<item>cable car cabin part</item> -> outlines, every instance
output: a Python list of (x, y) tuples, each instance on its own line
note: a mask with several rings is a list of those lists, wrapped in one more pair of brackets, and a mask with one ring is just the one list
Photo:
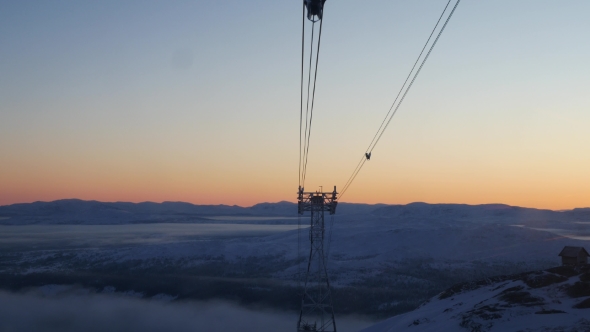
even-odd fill
[(307, 10), (307, 17), (310, 21), (315, 22), (319, 21), (322, 19), (323, 15), (323, 10), (324, 4), (326, 0), (304, 0), (304, 4)]

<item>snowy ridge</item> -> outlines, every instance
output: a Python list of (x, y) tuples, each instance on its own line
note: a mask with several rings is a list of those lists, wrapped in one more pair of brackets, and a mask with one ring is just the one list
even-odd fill
[(590, 331), (590, 266), (582, 267), (560, 267), (516, 275), (495, 277), (476, 282), (463, 283), (448, 289), (425, 303), (414, 311), (393, 317), (366, 329), (362, 332), (410, 331), (415, 332), (440, 331), (464, 331), (477, 332), (524, 331), (528, 332), (539, 331)]
[[(262, 203), (249, 207), (222, 205), (198, 205), (182, 202), (165, 202), (161, 203), (147, 202), (138, 203), (86, 201), (75, 199), (65, 199), (49, 202), (35, 202), (0, 206), (0, 224), (13, 225), (38, 224), (115, 224), (138, 223), (192, 223), (207, 222), (209, 216), (279, 217), (297, 218), (296, 204), (291, 202)], [(582, 208), (565, 211), (557, 211), (518, 207), (499, 204), (468, 205), (464, 204), (439, 204), (413, 203), (405, 205), (361, 204), (340, 202), (338, 206), (337, 217), (343, 219), (356, 219), (369, 217), (373, 219), (392, 218), (405, 223), (451, 223), (455, 224), (472, 222), (485, 223), (519, 224), (531, 227), (557, 228), (570, 227), (569, 222), (590, 221), (590, 209)]]
[(86, 201), (75, 199), (67, 199), (48, 202), (37, 202), (0, 206), (0, 223), (21, 225), (30, 224), (117, 224), (140, 223), (191, 223), (208, 222), (207, 216), (275, 216), (296, 215), (296, 204), (287, 202), (269, 203), (258, 204), (247, 208), (238, 206), (220, 205), (198, 205), (182, 202), (165, 202), (161, 203), (147, 202), (138, 203)]

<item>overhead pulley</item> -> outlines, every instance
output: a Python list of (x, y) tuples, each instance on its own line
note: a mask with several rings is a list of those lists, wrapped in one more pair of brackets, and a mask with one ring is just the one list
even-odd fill
[(323, 10), (324, 4), (326, 0), (304, 0), (304, 4), (307, 10), (307, 17), (310, 21), (315, 22), (319, 21), (322, 19), (323, 15)]

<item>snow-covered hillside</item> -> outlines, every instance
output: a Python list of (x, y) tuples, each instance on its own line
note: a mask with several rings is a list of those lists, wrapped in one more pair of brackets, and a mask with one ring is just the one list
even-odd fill
[[(115, 285), (120, 289), (150, 292), (155, 289), (175, 295), (203, 299), (223, 293), (226, 298), (264, 299), (274, 306), (293, 300), (294, 308), (299, 305), (294, 287), (300, 278), (309, 250), (308, 230), (309, 216), (297, 217), (295, 204), (286, 202), (261, 204), (246, 208), (234, 206), (200, 206), (184, 203), (108, 203), (65, 200), (46, 203), (41, 202), (0, 207), (0, 266), (0, 274), (14, 281), (12, 288), (43, 285), (50, 278), (55, 283), (78, 283), (97, 288)], [(384, 317), (411, 310), (430, 297), (459, 282), (553, 267), (559, 264), (558, 254), (564, 246), (589, 246), (583, 239), (590, 225), (584, 209), (561, 212), (513, 207), (497, 204), (476, 206), (452, 204), (367, 205), (341, 203), (334, 218), (326, 218), (326, 249), (329, 273), (337, 302), (335, 306), (337, 312), (367, 314)], [(154, 282), (165, 275), (170, 281), (155, 286), (145, 280), (146, 273), (155, 273)], [(270, 290), (284, 295), (283, 303), (268, 295)], [(132, 280), (112, 279), (112, 275), (131, 276)], [(206, 278), (197, 283), (181, 277)], [(96, 284), (94, 274), (107, 276)], [(189, 288), (197, 284), (203, 285), (198, 292)], [(208, 292), (218, 286), (219, 292)]]
[(496, 277), (480, 281), (460, 284), (445, 291), (413, 311), (393, 317), (366, 329), (362, 332), (424, 332), (455, 331), (488, 332), (521, 331), (525, 332), (542, 331), (590, 331), (590, 266), (576, 268), (570, 267), (560, 267), (517, 275)]

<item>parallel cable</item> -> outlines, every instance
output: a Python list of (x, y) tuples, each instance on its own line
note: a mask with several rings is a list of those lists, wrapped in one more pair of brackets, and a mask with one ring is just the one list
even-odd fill
[[(397, 95), (388, 112), (383, 120), (365, 152), (365, 154), (368, 153), (372, 150), (371, 148), (375, 140), (379, 134), (390, 114), (398, 99), (406, 85), (429, 42), (448, 7), (451, 1), (449, 0), (431, 33), (428, 38), (415, 62), (411, 70), (405, 80)], [(364, 154), (361, 159), (353, 171), (351, 175), (343, 187), (343, 191), (341, 192), (341, 196), (345, 192), (349, 185), (356, 177), (356, 176), (364, 164), (364, 162), (367, 160)]]
[(422, 49), (420, 53), (412, 67), (411, 71), (410, 71), (398, 93), (381, 124), (374, 136), (366, 151), (366, 154), (370, 150), (377, 136), (381, 130), (386, 121), (395, 105), (401, 93), (405, 87), (415, 68), (417, 64), (422, 56), (424, 51), (429, 43), (432, 37), (452, 0), (449, 0), (443, 10), (441, 14)]
[(339, 200), (340, 199), (341, 199), (344, 194), (350, 186), (366, 162), (366, 157), (365, 159), (363, 155), (363, 159), (357, 168), (353, 173), (350, 178), (348, 184), (345, 186), (340, 194)]
[[(302, 185), (305, 186), (306, 173), (307, 169), (307, 164), (309, 152), (310, 139), (312, 122), (313, 118), (313, 113), (315, 97), (316, 85), (318, 69), (319, 58), (320, 52), (321, 38), (323, 22), (323, 17), (320, 23), (320, 27), (318, 37), (318, 45), (316, 53), (316, 61), (314, 75), (313, 89), (311, 103), (310, 116), (309, 123), (309, 127), (307, 131), (306, 145), (306, 150), (304, 154), (305, 161), (303, 167), (303, 178)], [(309, 87), (308, 89), (308, 99), (309, 97)]]
[[(429, 42), (432, 36), (439, 24), (451, 1), (449, 0), (422, 50), (398, 94), (395, 99), (386, 116), (382, 122), (365, 153), (371, 153), (381, 138), (384, 132), (387, 128), (413, 84), (438, 41), (460, 2), (460, 0), (457, 1), (427, 53), (406, 89), (396, 107), (395, 105), (409, 78), (414, 70)], [(363, 155), (363, 159), (359, 163), (346, 183), (340, 195), (341, 198), (354, 180), (360, 171), (367, 159)], [(391, 112), (393, 108), (393, 114)]]
[(363, 155), (360, 160), (356, 167), (353, 171), (351, 175), (343, 187), (343, 191), (340, 194), (340, 198), (344, 192), (348, 187), (348, 186), (352, 181), (354, 177), (354, 176), (362, 165), (363, 165), (366, 160), (366, 159), (365, 155)]
[(399, 108), (404, 99), (411, 88), (415, 80), (419, 74), (425, 63), (429, 57), (432, 51), (446, 27), (454, 13), (461, 0), (457, 0), (456, 3), (441, 29), (433, 43), (425, 57), (405, 92), (399, 102), (384, 128), (371, 149), (371, 152), (378, 142), (391, 121), (391, 120)]
[(312, 25), (311, 41), (310, 46), (310, 50), (309, 65), (308, 74), (307, 97), (305, 122), (304, 137), (303, 157), (301, 161), (303, 169), (301, 173), (302, 185), (304, 187), (306, 167), (303, 161), (307, 159), (306, 153), (307, 149), (307, 138), (309, 111), (310, 88), (311, 80), (311, 74), (313, 54), (313, 48), (314, 34), (315, 22), (313, 22)]
[(300, 92), (300, 104), (299, 139), (299, 172), (298, 176), (299, 180), (299, 186), (301, 186), (301, 178), (302, 156), (302, 141), (301, 143), (302, 135), (302, 126), (303, 104), (303, 90), (304, 68), (304, 52), (305, 46), (304, 48), (305, 38), (305, 4), (303, 4), (302, 25), (302, 30), (301, 53), (301, 69)]

